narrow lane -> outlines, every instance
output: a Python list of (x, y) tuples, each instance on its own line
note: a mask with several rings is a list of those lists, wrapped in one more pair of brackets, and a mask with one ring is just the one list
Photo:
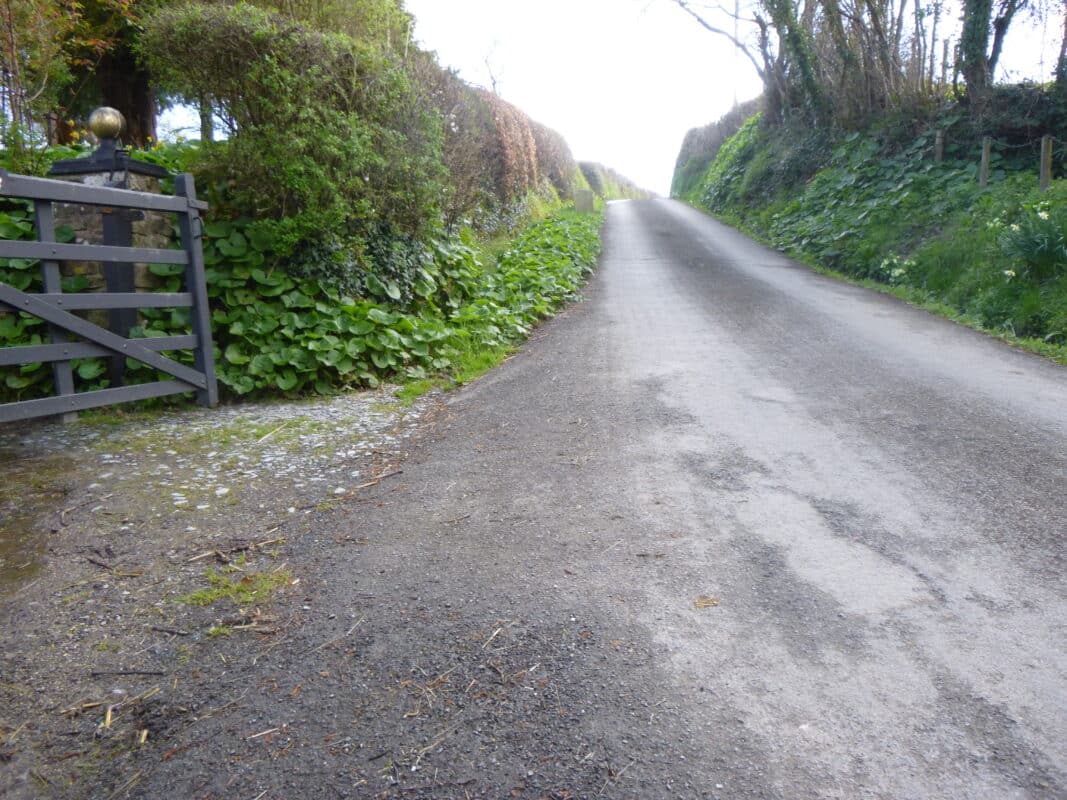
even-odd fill
[(618, 374), (643, 386), (674, 426), (652, 426), (633, 449), (633, 463), (644, 463), (684, 529), (703, 532), (693, 551), (732, 609), (714, 630), (693, 624), (666, 626), (658, 636), (682, 683), (709, 681), (705, 653), (730, 652), (712, 673), (725, 678), (731, 703), (749, 713), (748, 725), (784, 763), (853, 779), (876, 796), (958, 797), (1062, 796), (1067, 734), (1064, 575), (1067, 378), (1062, 369), (880, 296), (816, 276), (686, 207), (662, 202), (615, 206), (609, 222), (603, 303), (617, 337)]
[[(684, 206), (665, 200), (610, 205), (601, 268), (581, 303), (542, 327), (522, 352), (493, 373), (451, 396), (434, 435), (420, 445), (400, 476), (366, 491), (334, 528), (292, 546), (327, 554), (301, 587), (308, 624), (220, 682), (219, 714), (197, 724), (175, 746), (184, 756), (146, 771), (142, 795), (412, 798), (641, 798), (901, 798), (1067, 798), (1067, 604), (1063, 576), (1067, 419), (1067, 370), (891, 300), (817, 276)], [(248, 735), (276, 727), (286, 738), (272, 746)]]

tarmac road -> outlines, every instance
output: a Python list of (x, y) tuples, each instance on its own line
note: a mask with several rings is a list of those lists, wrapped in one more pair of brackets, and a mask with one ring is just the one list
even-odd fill
[[(218, 767), (161, 766), (145, 786), (179, 796), (217, 769), (217, 796), (492, 798), (1067, 798), (1067, 673), (1064, 541), (1067, 518), (1067, 370), (888, 298), (820, 277), (681, 204), (660, 200), (610, 205), (601, 267), (583, 303), (544, 326), (520, 355), (450, 399), (443, 421), (406, 466), (400, 483), (385, 482), (343, 522), (364, 546), (331, 553), (320, 580), (308, 581), (308, 607), (333, 609), (338, 618), (307, 625), (307, 643), (351, 640), (351, 648), (277, 648), (264, 663), (304, 691), (242, 700), (244, 717), (217, 723), (234, 734), (285, 725), (289, 744), (269, 759), (245, 739), (214, 738), (231, 760)], [(322, 742), (344, 741), (350, 748), (326, 756)]]

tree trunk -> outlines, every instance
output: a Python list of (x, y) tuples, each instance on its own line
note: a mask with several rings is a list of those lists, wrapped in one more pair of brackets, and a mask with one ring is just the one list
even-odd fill
[(941, 5), (940, 0), (934, 0), (933, 7), (933, 21), (930, 35), (929, 52), (929, 69), (928, 78), (930, 87), (934, 86), (935, 78), (935, 70), (936, 48), (938, 41), (938, 26), (940, 21)]
[(200, 132), (201, 142), (209, 142), (213, 141), (214, 130), (213, 115), (213, 110), (206, 98), (202, 97), (198, 104), (198, 109), (200, 121)]
[(1064, 15), (1064, 30), (1055, 72), (1056, 90), (1060, 97), (1062, 102), (1067, 102), (1067, 12)]
[(1067, 83), (1067, 12), (1064, 15), (1064, 31), (1057, 62), (1056, 73), (1056, 80), (1061, 83)]
[(156, 140), (156, 118), (157, 108), (155, 94), (149, 82), (149, 75), (138, 63), (133, 53), (121, 43), (103, 56), (96, 70), (96, 78), (103, 103), (119, 110), (126, 118), (126, 129), (122, 137), (124, 144), (135, 147), (143, 147)]
[(992, 13), (992, 0), (964, 0), (963, 19), (959, 48), (958, 69), (966, 83), (967, 99), (971, 106), (972, 115), (980, 115), (983, 108), (991, 77), (988, 70), (987, 50)]
[(1026, 4), (1026, 0), (1004, 0), (1001, 5), (999, 14), (993, 21), (993, 42), (987, 62), (987, 73), (992, 83), (995, 77), (995, 70), (1000, 56), (1007, 31), (1016, 12)]

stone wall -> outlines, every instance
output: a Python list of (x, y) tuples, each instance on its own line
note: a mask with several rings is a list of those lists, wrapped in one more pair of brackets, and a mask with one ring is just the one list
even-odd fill
[[(123, 210), (71, 204), (55, 204), (56, 225), (67, 225), (74, 230), (75, 242), (87, 244), (103, 244), (103, 213), (123, 213)], [(134, 212), (143, 214), (144, 219), (132, 222), (132, 245), (136, 247), (166, 249), (169, 245), (173, 228), (172, 215), (159, 212)], [(91, 291), (105, 291), (103, 266), (98, 262), (65, 262), (62, 267), (64, 276), (83, 275), (89, 280)], [(159, 178), (130, 172), (128, 176), (128, 187), (132, 190), (156, 194), (161, 194)], [(159, 286), (159, 279), (150, 273), (146, 264), (130, 265), (134, 272), (136, 290), (141, 291), (151, 291)], [(88, 173), (90, 174), (57, 176), (55, 179), (95, 186), (106, 186), (111, 178), (111, 173)]]

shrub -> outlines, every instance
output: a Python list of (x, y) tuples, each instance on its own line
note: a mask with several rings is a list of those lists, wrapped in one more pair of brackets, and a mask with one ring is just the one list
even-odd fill
[(605, 200), (629, 198), (636, 199), (648, 197), (649, 193), (615, 171), (599, 163), (583, 161), (579, 163), (579, 169), (591, 190)]
[(493, 122), (493, 132), (485, 158), (491, 175), (497, 199), (505, 203), (520, 197), (537, 187), (538, 177), (537, 150), (531, 122), (524, 112), (492, 93), (484, 90), (477, 91), (490, 110)]
[(559, 133), (539, 123), (531, 121), (531, 127), (534, 139), (539, 174), (550, 182), (561, 198), (569, 198), (573, 192), (575, 175), (578, 168), (567, 143)]
[[(357, 285), (376, 267), (368, 253), (422, 232), (437, 218), (442, 176), (440, 122), (424, 109), (401, 63), (378, 44), (339, 34), (322, 34), (250, 5), (193, 4), (160, 9), (146, 20), (141, 50), (161, 87), (188, 102), (209, 102), (229, 124), (229, 139), (204, 145), (196, 177), (210, 192), (215, 213), (255, 219), (258, 233), (271, 239), (273, 251), (293, 274), (340, 280), (342, 289)], [(335, 255), (320, 261), (319, 252), (323, 246)]]
[(737, 132), (745, 121), (758, 112), (762, 104), (762, 99), (754, 99), (738, 105), (719, 120), (706, 126), (689, 130), (685, 136), (677, 158), (671, 189), (671, 197), (696, 200), (703, 179), (708, 168), (715, 158), (722, 144)]
[(1054, 204), (1046, 199), (1035, 203), (1026, 203), (1015, 221), (1001, 228), (1000, 244), (1004, 252), (1018, 267), (1018, 272), (1040, 283), (1067, 272), (1067, 211), (1062, 204)]
[[(208, 222), (204, 230), (204, 251), (216, 352), (217, 374), (224, 396), (263, 396), (273, 394), (328, 393), (345, 386), (372, 386), (389, 377), (422, 378), (447, 371), (459, 353), (511, 344), (526, 334), (532, 325), (574, 295), (599, 255), (598, 215), (560, 214), (532, 227), (514, 241), (491, 269), (481, 263), (471, 248), (455, 235), (415, 249), (413, 241), (381, 259), (398, 258), (405, 262), (400, 271), (416, 275), (405, 290), (385, 277), (372, 276), (367, 299), (358, 299), (316, 279), (296, 277), (270, 265), (269, 243), (249, 220)], [(51, 369), (39, 363), (0, 369), (0, 400), (46, 395), (52, 388)], [(0, 312), (0, 346), (44, 343), (48, 327), (37, 318), (13, 312)], [(131, 334), (138, 338), (189, 333), (188, 309), (142, 309), (142, 323)], [(28, 260), (12, 259), (0, 264), (0, 281), (29, 291), (40, 291), (39, 264)], [(33, 231), (28, 205), (8, 203), (0, 214), (0, 238), (31, 239)], [(79, 391), (108, 386), (101, 359), (81, 359), (74, 362)], [(181, 265), (152, 265), (161, 292), (180, 291)], [(130, 382), (155, 379), (155, 371), (139, 362), (127, 361)], [(85, 290), (84, 277), (65, 280), (64, 291)], [(189, 364), (192, 354), (180, 351), (173, 356)], [(72, 232), (60, 230), (59, 239), (69, 239)]]

